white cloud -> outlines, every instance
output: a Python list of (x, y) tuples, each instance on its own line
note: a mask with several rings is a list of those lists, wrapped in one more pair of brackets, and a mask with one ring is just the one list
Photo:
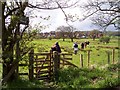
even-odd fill
[[(65, 17), (61, 9), (56, 9), (58, 10), (39, 10), (39, 12), (35, 11), (35, 15), (39, 16), (37, 17), (41, 16), (46, 17), (44, 16), (49, 16), (50, 14), (51, 17), (49, 21), (42, 21), (44, 20), (40, 21), (42, 20), (39, 18), (37, 18), (31, 19), (32, 25), (36, 24), (37, 23), (41, 22), (44, 24), (51, 24), (51, 26), (45, 30), (43, 30), (43, 32), (48, 31), (54, 30), (59, 26), (63, 25), (67, 25), (65, 19)], [(74, 15), (76, 14), (79, 15), (80, 19), (82, 16), (81, 12), (79, 8), (70, 8), (68, 9), (64, 9), (65, 13), (68, 14), (70, 13)], [(76, 26), (79, 25), (79, 22), (75, 23), (73, 23), (73, 24), (77, 24), (73, 26), (79, 27), (80, 26)], [(82, 3), (88, 1), (86, 0), (81, 0), (83, 1), (79, 3)], [(72, 22), (71, 24), (72, 26)]]
[[(41, 16), (45, 17), (46, 16), (50, 16), (51, 17), (50, 20), (46, 21), (42, 20), (39, 18), (34, 18), (32, 22), (32, 23), (36, 24), (35, 23), (41, 22), (46, 25), (49, 24), (47, 25), (52, 24), (48, 27), (50, 28), (47, 28), (41, 32), (45, 32), (48, 31), (46, 32), (53, 31), (58, 27), (62, 25), (67, 25), (65, 19), (64, 12), (63, 14), (62, 10), (58, 9), (56, 10), (39, 10), (39, 12), (35, 11), (35, 13), (37, 16)], [(97, 27), (93, 26), (90, 20), (88, 19), (84, 20), (86, 21), (80, 22), (79, 21), (79, 20), (73, 23), (69, 23), (74, 26), (76, 26), (74, 27), (78, 29), (76, 30), (90, 30), (97, 29)], [(80, 18), (84, 17), (81, 15), (83, 15), (83, 11), (79, 10), (81, 9), (77, 7), (75, 8), (64, 9), (65, 13), (68, 14), (70, 13), (74, 15), (77, 14), (79, 17)], [(87, 3), (88, 0), (81, 0), (80, 3), (82, 4)]]
[[(56, 29), (58, 27), (62, 25), (65, 25), (66, 27), (67, 24), (65, 20), (65, 16), (63, 12), (59, 9), (58, 10), (54, 10), (50, 11), (47, 10), (38, 12), (36, 10), (35, 14), (39, 17), (40, 16), (46, 17), (44, 16), (49, 16), (50, 14), (50, 20), (46, 21), (43, 21), (42, 19), (42, 22), (40, 18), (35, 18), (30, 20), (32, 20), (32, 24), (38, 23), (41, 22), (44, 24), (51, 24), (51, 26), (45, 30), (42, 31), (44, 32), (49, 31), (53, 30), (52, 31)], [(75, 9), (71, 8), (73, 9), (65, 9), (65, 13), (67, 14), (71, 13), (70, 14), (76, 15), (75, 14), (79, 15), (79, 17), (82, 17), (82, 15), (79, 9), (80, 8), (73, 8)], [(76, 26), (80, 24), (80, 22), (77, 22), (73, 23), (69, 23), (74, 26), (78, 27), (80, 26)], [(74, 25), (75, 24), (77, 25)]]

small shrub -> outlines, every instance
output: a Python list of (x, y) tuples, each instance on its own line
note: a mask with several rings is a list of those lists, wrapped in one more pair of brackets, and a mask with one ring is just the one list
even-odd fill
[(118, 68), (120, 68), (120, 64), (119, 63), (115, 64), (112, 64), (106, 68), (110, 71), (116, 71), (114, 72), (118, 71)]
[(81, 76), (77, 78), (76, 78), (73, 83), (74, 87), (74, 88), (78, 88), (82, 87), (82, 86), (90, 83), (89, 79), (85, 78), (87, 77)]
[(110, 37), (102, 37), (98, 40), (101, 42), (105, 43), (109, 43), (110, 41)]
[(102, 80), (98, 82), (100, 88), (112, 88), (117, 86), (118, 85), (119, 85), (118, 79), (116, 78), (105, 78), (105, 80)]
[(52, 40), (52, 37), (48, 37), (49, 40)]

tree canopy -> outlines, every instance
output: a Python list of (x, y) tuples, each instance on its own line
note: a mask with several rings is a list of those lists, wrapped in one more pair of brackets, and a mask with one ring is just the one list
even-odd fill
[(120, 19), (119, 21), (120, 15), (120, 1), (118, 0), (89, 0), (88, 3), (87, 3), (83, 6), (81, 6), (85, 11), (83, 20), (89, 17), (90, 17), (93, 22), (93, 24), (94, 24), (103, 28), (105, 28), (111, 25), (115, 27), (117, 30), (120, 29)]

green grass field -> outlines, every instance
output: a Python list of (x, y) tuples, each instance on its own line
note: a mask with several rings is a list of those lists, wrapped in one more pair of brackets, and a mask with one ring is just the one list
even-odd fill
[[(107, 60), (107, 55), (106, 51), (108, 51), (112, 53), (112, 49), (99, 48), (96, 46), (105, 46), (118, 47), (118, 39), (111, 39), (110, 43), (106, 44), (100, 43), (98, 39), (97, 38), (94, 42), (92, 39), (74, 39), (74, 42), (78, 41), (79, 49), (80, 47), (80, 43), (86, 41), (90, 41), (90, 45), (85, 49), (88, 50), (92, 50), (90, 56), (90, 66), (93, 65), (96, 67), (94, 69), (88, 68), (87, 67), (87, 53), (79, 50), (77, 55), (74, 54), (72, 46), (73, 46), (73, 42), (70, 41), (70, 39), (66, 39), (63, 43), (62, 39), (54, 39), (50, 40), (46, 39), (37, 39), (33, 41), (33, 42), (35, 46), (34, 47), (35, 52), (49, 52), (51, 48), (52, 45), (57, 41), (58, 41), (60, 46), (61, 46), (62, 52), (71, 53), (73, 54), (72, 57), (73, 59), (69, 62), (71, 62), (79, 67), (81, 67), (80, 64), (80, 54), (83, 54), (84, 58), (84, 68), (70, 68), (72, 67), (65, 68), (60, 70), (59, 74), (59, 78), (56, 82), (52, 82), (47, 85), (40, 81), (34, 81), (30, 82), (26, 76), (25, 77), (21, 76), (18, 80), (8, 84), (5, 86), (2, 87), (7, 88), (46, 88), (50, 87), (59, 88), (68, 88), (68, 90), (72, 88), (78, 88), (76, 89), (85, 88), (99, 88), (114, 87), (118, 86), (120, 83), (118, 80), (118, 71), (119, 63), (117, 63), (119, 58), (118, 57), (118, 49), (115, 50), (115, 62), (118, 64), (112, 65), (112, 55), (111, 53), (110, 60), (111, 65), (108, 65)], [(28, 69), (27, 67), (24, 67), (20, 69), (21, 72), (25, 72), (29, 70)], [(0, 75), (2, 72), (2, 65), (0, 65)], [(1, 74), (0, 76), (1, 78)]]
[[(80, 47), (81, 42), (88, 41), (90, 41), (90, 45), (86, 48), (84, 49), (87, 50), (92, 50), (90, 56), (90, 65), (96, 64), (94, 65), (99, 66), (100, 66), (104, 65), (108, 63), (107, 55), (106, 51), (109, 51), (111, 53), (110, 56), (110, 61), (111, 59), (110, 63), (112, 63), (112, 49), (100, 48), (96, 47), (99, 46), (105, 46), (118, 47), (118, 42), (117, 38), (115, 41), (115, 39), (111, 39), (110, 43), (106, 44), (104, 44), (98, 41), (100, 40), (96, 39), (94, 42), (92, 39), (75, 39), (74, 41), (75, 43), (77, 41), (80, 49), (81, 45)], [(84, 61), (84, 65), (86, 68), (87, 64), (87, 52), (84, 52), (79, 50), (77, 55), (74, 55), (72, 45), (73, 47), (73, 42), (70, 41), (70, 39), (66, 39), (66, 41), (62, 41), (62, 39), (54, 39), (50, 40), (46, 39), (40, 39), (38, 40), (33, 41), (34, 45), (35, 43), (35, 52), (49, 52), (52, 45), (57, 41), (58, 41), (60, 46), (61, 46), (62, 52), (64, 52), (73, 53), (73, 57), (72, 55), (73, 60), (71, 62), (75, 64), (79, 67), (80, 67), (80, 54), (83, 54)], [(118, 60), (118, 49), (115, 49), (115, 62), (119, 61)]]

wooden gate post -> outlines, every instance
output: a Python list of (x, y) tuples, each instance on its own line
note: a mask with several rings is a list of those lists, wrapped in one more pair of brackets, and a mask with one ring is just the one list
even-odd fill
[(113, 61), (113, 65), (114, 64), (115, 52), (115, 48), (113, 48), (112, 57)]
[(108, 50), (108, 64), (110, 64), (110, 52)]
[(34, 55), (34, 49), (32, 49), (29, 54), (29, 79), (30, 81), (33, 80), (33, 76), (34, 72), (33, 67)]
[(89, 68), (90, 56), (90, 50), (88, 50), (88, 66)]
[(80, 54), (80, 57), (81, 67), (83, 67), (83, 54)]
[(58, 73), (60, 66), (60, 57), (59, 53), (55, 51), (54, 53), (53, 51), (53, 58), (54, 66), (54, 70), (53, 68), (55, 80), (58, 80)]

